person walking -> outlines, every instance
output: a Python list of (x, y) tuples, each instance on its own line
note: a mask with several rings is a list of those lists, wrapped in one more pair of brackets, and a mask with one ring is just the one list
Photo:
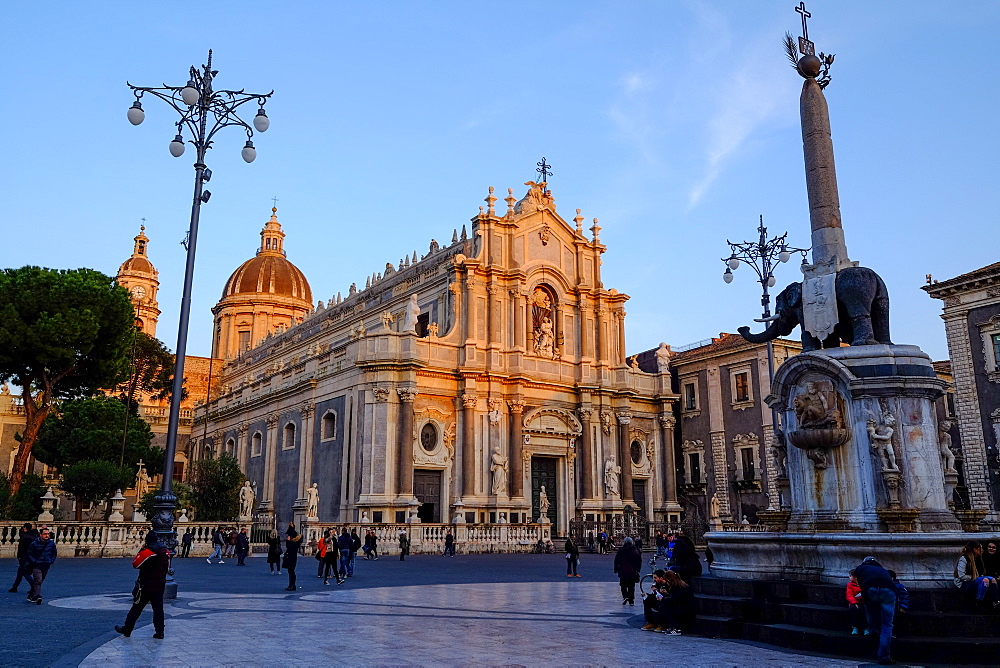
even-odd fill
[(595, 553), (596, 549), (596, 544), (593, 530), (588, 532), (587, 541), (588, 549), (591, 554)]
[(373, 560), (378, 560), (378, 539), (376, 534), (373, 529), (370, 533), (370, 550), (369, 554)]
[(357, 530), (352, 528), (351, 533), (351, 542), (352, 540), (350, 555), (349, 570), (349, 574), (353, 576), (356, 560), (357, 552), (361, 549), (362, 543), (361, 539), (357, 532)]
[(619, 576), (621, 593), (623, 598), (622, 605), (629, 605), (634, 606), (635, 590), (635, 583), (639, 581), (642, 564), (641, 556), (634, 547), (634, 542), (631, 537), (626, 537), (622, 546), (615, 555), (614, 564), (614, 573)]
[(16, 576), (13, 584), (9, 591), (11, 593), (17, 593), (22, 579), (25, 579), (25, 558), (28, 548), (38, 537), (38, 531), (34, 528), (30, 522), (25, 522), (22, 527), (18, 532), (18, 545), (16, 551)]
[(602, 530), (598, 536), (599, 554), (606, 554), (607, 550), (608, 536), (606, 532)]
[(318, 539), (316, 546), (316, 558), (318, 561), (318, 565), (317, 578), (324, 578), (324, 572), (328, 547), (327, 539), (329, 538), (331, 529), (325, 529), (321, 538)]
[(579, 549), (571, 537), (568, 537), (565, 544), (565, 548), (567, 565), (567, 577), (582, 577), (577, 573), (577, 569), (579, 558)]
[(450, 529), (446, 533), (445, 539), (443, 556), (445, 557), (449, 556), (454, 557), (455, 555), (455, 541), (454, 536)]
[(268, 553), (267, 562), (269, 566), (269, 573), (281, 575), (281, 568), (280, 564), (282, 552), (281, 549), (281, 540), (276, 530), (272, 529), (267, 540), (268, 548)]
[(339, 573), (342, 578), (352, 577), (352, 573), (350, 567), (350, 559), (353, 542), (346, 527), (343, 527), (337, 541), (337, 546), (340, 556), (340, 564)]
[(128, 638), (146, 605), (149, 604), (152, 610), (154, 630), (153, 639), (164, 639), (165, 623), (163, 605), (166, 578), (171, 569), (170, 550), (160, 541), (157, 532), (149, 531), (145, 537), (144, 546), (133, 560), (132, 567), (139, 570), (133, 597), (133, 603), (122, 626), (115, 626), (115, 631)]
[(182, 537), (181, 544), (181, 551), (180, 558), (188, 558), (193, 542), (193, 534), (190, 528), (187, 528)]
[(343, 584), (346, 578), (342, 577), (338, 565), (339, 558), (338, 537), (335, 532), (331, 530), (327, 530), (320, 542), (323, 546), (323, 561), (322, 561), (324, 585), (328, 585), (331, 574), (334, 576), (335, 580), (338, 585)]
[(236, 555), (238, 559), (237, 566), (245, 566), (245, 560), (249, 554), (250, 550), (250, 545), (249, 538), (246, 527), (243, 527), (240, 532), (236, 537)]
[(218, 558), (218, 564), (224, 564), (223, 557), (223, 553), (226, 543), (226, 538), (222, 526), (218, 526), (216, 530), (213, 533), (213, 551), (210, 556), (206, 559), (207, 563), (212, 564), (212, 559)]
[(294, 522), (290, 522), (286, 531), (286, 536), (284, 560), (284, 567), (288, 575), (288, 587), (284, 590), (289, 591), (297, 591), (295, 570), (297, 562), (298, 553), (301, 545), (302, 537), (295, 528)]
[(400, 561), (404, 561), (406, 556), (409, 551), (410, 547), (410, 540), (405, 530), (401, 530), (399, 534)]
[(231, 558), (235, 556), (237, 537), (237, 532), (235, 527), (230, 527), (229, 532), (226, 538), (225, 556)]
[(855, 577), (861, 589), (861, 597), (866, 609), (869, 628), (874, 632), (879, 632), (878, 661), (879, 665), (889, 665), (895, 663), (891, 656), (891, 645), (896, 599), (896, 587), (889, 572), (881, 566), (874, 556), (867, 556), (861, 564), (854, 569)]
[(57, 548), (49, 530), (43, 527), (40, 531), (38, 536), (28, 547), (24, 559), (24, 569), (26, 574), (30, 575), (29, 581), (30, 587), (26, 600), (42, 605), (42, 584), (50, 568), (57, 557)]

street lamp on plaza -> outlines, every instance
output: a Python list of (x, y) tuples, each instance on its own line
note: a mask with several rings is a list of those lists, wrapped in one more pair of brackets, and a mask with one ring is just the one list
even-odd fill
[[(215, 134), (224, 127), (236, 126), (245, 130), (248, 139), (242, 150), (242, 157), (247, 163), (254, 162), (256, 152), (252, 139), (255, 129), (263, 133), (270, 125), (264, 106), (273, 93), (253, 94), (244, 91), (214, 90), (213, 81), (218, 72), (212, 69), (212, 51), (208, 50), (208, 61), (201, 69), (191, 66), (189, 80), (184, 86), (140, 87), (127, 83), (136, 98), (127, 115), (129, 122), (139, 126), (146, 116), (142, 106), (143, 95), (148, 94), (163, 100), (181, 116), (176, 122), (176, 137), (167, 145), (171, 156), (180, 157), (185, 151), (186, 143), (191, 143), (196, 150), (194, 192), (189, 229), (184, 244), (187, 250), (182, 299), (180, 308), (175, 362), (161, 490), (155, 498), (152, 528), (173, 552), (177, 543), (173, 525), (177, 499), (171, 490), (183, 384), (183, 378), (197, 237), (201, 204), (209, 201), (211, 193), (202, 187), (211, 179), (211, 172), (205, 164), (205, 154), (212, 145)], [(254, 102), (259, 106), (251, 124), (243, 120), (241, 106)], [(176, 597), (176, 584), (171, 577), (165, 598)]]
[[(774, 272), (778, 265), (788, 262), (794, 253), (802, 253), (802, 264), (807, 263), (806, 256), (809, 249), (787, 246), (787, 233), (769, 239), (761, 215), (758, 228), (759, 240), (734, 243), (726, 239), (730, 249), (730, 256), (721, 260), (727, 265), (722, 279), (728, 284), (734, 280), (734, 272), (743, 264), (750, 266), (755, 272), (762, 287), (762, 317), (754, 322), (769, 323), (778, 316), (771, 316), (769, 291), (776, 283)], [(774, 371), (774, 358), (772, 341), (767, 341), (769, 385), (773, 381)], [(772, 429), (777, 429), (777, 419), (776, 412), (772, 407)]]

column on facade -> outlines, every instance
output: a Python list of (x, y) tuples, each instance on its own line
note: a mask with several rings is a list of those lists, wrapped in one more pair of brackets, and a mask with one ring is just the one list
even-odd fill
[(616, 317), (618, 342), (618, 357), (620, 358), (615, 360), (616, 363), (625, 363), (626, 350), (625, 335), (625, 326), (624, 328), (626, 312), (622, 310), (616, 313)]
[(486, 339), (488, 345), (498, 343), (498, 337), (502, 336), (499, 320), (500, 308), (497, 302), (496, 297), (499, 292), (498, 286), (492, 282), (487, 285), (487, 318), (488, 316)]
[(509, 461), (509, 486), (511, 498), (524, 497), (522, 466), (523, 436), (523, 413), (525, 405), (524, 400), (518, 400), (507, 401), (511, 415), (509, 427), (510, 431), (509, 446), (510, 450)]
[(398, 452), (398, 464), (397, 491), (400, 496), (413, 496), (413, 475), (413, 446), (414, 403), (416, 392), (408, 388), (397, 388), (397, 393), (399, 397), (399, 417), (397, 434)]
[(595, 322), (597, 358), (599, 362), (605, 362), (608, 358), (608, 336), (606, 318), (608, 310), (599, 304), (595, 310)]
[(300, 406), (301, 426), (299, 461), (299, 469), (297, 499), (305, 498), (306, 490), (311, 484), (311, 457), (313, 445), (313, 438), (312, 419), (315, 408), (313, 402), (307, 401)]
[(514, 331), (513, 346), (521, 350), (525, 350), (525, 332), (524, 317), (525, 309), (524, 304), (525, 300), (521, 293), (520, 289), (513, 289), (509, 291), (513, 306), (513, 325)]
[(580, 326), (580, 355), (584, 358), (593, 358), (593, 353), (591, 349), (592, 345), (592, 334), (588, 330), (588, 320), (587, 315), (589, 311), (587, 304), (586, 297), (581, 295), (579, 299), (579, 306), (578, 310)]
[(591, 420), (593, 414), (593, 410), (589, 405), (578, 408), (577, 412), (582, 424), (582, 431), (578, 451), (580, 455), (582, 498), (588, 500), (594, 498), (593, 457), (593, 450)]
[(278, 432), (277, 426), (279, 421), (279, 413), (270, 413), (266, 419), (267, 434), (266, 447), (266, 464), (264, 476), (264, 500), (270, 502), (272, 510), (276, 510), (274, 506), (274, 489), (276, 470), (276, 464), (277, 452), (280, 447), (277, 436)]
[(476, 408), (479, 398), (474, 394), (466, 394), (462, 396), (463, 406), (462, 478), (462, 488), (461, 493), (463, 497), (476, 495), (475, 484), (475, 430)]
[[(677, 419), (670, 413), (664, 413), (659, 418), (661, 432), (663, 479), (664, 505), (677, 505), (677, 492), (676, 469), (673, 432)], [(665, 410), (670, 411), (670, 406), (664, 406)]]
[(631, 417), (631, 413), (628, 409), (617, 412), (618, 426), (618, 454), (621, 465), (621, 498), (623, 502), (632, 501), (632, 463), (630, 447), (629, 433)]
[[(248, 440), (248, 424), (245, 422), (240, 422), (237, 428), (237, 457), (241, 471), (246, 471), (248, 460), (248, 452), (250, 446)], [(207, 404), (206, 406), (206, 414), (207, 412)]]

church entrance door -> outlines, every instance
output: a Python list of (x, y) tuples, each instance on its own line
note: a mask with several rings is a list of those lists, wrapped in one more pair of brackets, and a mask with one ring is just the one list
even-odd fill
[(646, 506), (646, 480), (642, 479), (632, 479), (632, 497), (635, 508), (640, 516), (647, 517)]
[(420, 503), (417, 514), (422, 523), (441, 523), (440, 515), (441, 511), (441, 500), (442, 472), (437, 470), (422, 470), (416, 469), (414, 473), (414, 494)]
[(549, 505), (547, 516), (554, 527), (558, 516), (558, 495), (556, 485), (556, 477), (557, 457), (531, 457), (531, 477), (532, 511), (531, 521), (536, 520), (540, 514), (539, 498), (541, 487), (544, 486)]

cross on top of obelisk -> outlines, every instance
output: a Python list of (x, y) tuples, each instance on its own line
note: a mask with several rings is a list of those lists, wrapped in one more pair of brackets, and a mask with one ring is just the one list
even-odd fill
[(811, 17), (811, 13), (806, 10), (804, 1), (800, 1), (799, 5), (794, 10), (801, 15), (803, 35), (799, 37), (799, 51), (804, 55), (815, 55), (815, 47), (813, 42), (809, 40), (808, 32), (807, 19)]

